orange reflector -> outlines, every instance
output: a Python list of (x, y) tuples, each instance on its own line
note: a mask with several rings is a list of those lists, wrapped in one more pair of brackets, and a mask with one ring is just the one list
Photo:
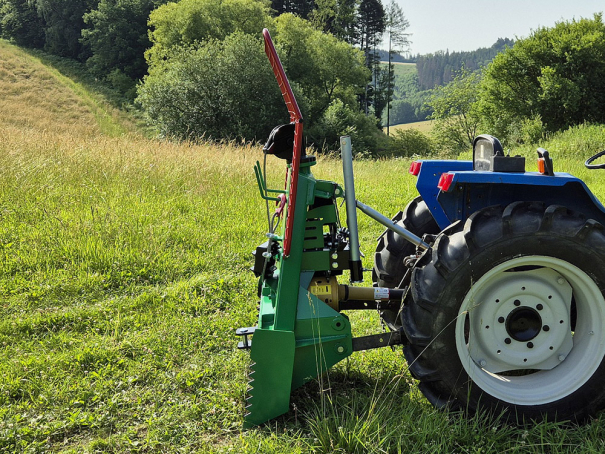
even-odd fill
[(445, 173), (441, 175), (437, 187), (446, 193), (449, 189), (453, 181), (454, 175), (453, 173)]
[(413, 162), (412, 162), (409, 169), (409, 173), (415, 176), (418, 176), (420, 172), (422, 163), (419, 161), (415, 161)]
[(539, 158), (538, 161), (538, 172), (542, 174), (546, 174), (545, 164), (545, 160), (543, 158)]

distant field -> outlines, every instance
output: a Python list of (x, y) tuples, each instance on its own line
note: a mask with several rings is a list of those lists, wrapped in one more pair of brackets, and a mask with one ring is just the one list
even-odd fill
[(430, 132), (433, 126), (433, 120), (410, 123), (395, 125), (391, 125), (390, 128), (391, 131), (410, 129), (417, 129), (424, 133)]
[[(403, 76), (409, 74), (415, 73), (416, 71), (416, 64), (414, 63), (408, 63), (394, 62), (394, 68), (395, 76)], [(387, 62), (381, 62), (382, 65), (386, 65), (389, 63)]]

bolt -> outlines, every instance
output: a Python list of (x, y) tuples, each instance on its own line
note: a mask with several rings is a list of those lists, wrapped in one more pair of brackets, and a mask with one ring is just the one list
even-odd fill
[(333, 262), (332, 265), (333, 268), (338, 268), (338, 264), (337, 262)]
[(277, 235), (273, 233), (268, 233), (267, 232), (266, 237), (272, 240), (275, 240), (279, 238), (278, 235)]
[(547, 332), (547, 331), (551, 330), (550, 329), (549, 325), (544, 325), (542, 329)]
[(264, 252), (262, 255), (262, 257), (266, 258), (270, 258), (271, 257), (271, 253), (267, 252)]
[(507, 338), (503, 341), (507, 344), (511, 344), (511, 342), (512, 342), (510, 338)]
[(558, 359), (560, 362), (564, 361), (566, 357), (564, 356), (566, 355), (561, 354), (559, 356), (558, 354)]
[(521, 303), (520, 300), (515, 300), (514, 303), (515, 306), (520, 306)]
[(527, 345), (527, 347), (531, 349), (532, 347), (533, 349), (534, 345), (532, 342), (528, 342)]
[(504, 323), (505, 321), (504, 317), (500, 316), (498, 319), (499, 324), (500, 323)]
[(343, 346), (339, 346), (337, 349), (338, 354), (339, 353), (343, 353), (344, 352), (344, 348)]
[(536, 309), (540, 311), (543, 309), (543, 305), (541, 304), (537, 304)]
[(332, 259), (336, 260), (338, 258), (338, 254), (336, 253), (334, 253), (331, 255)]
[(557, 283), (561, 285), (563, 285), (565, 283), (565, 279), (561, 277), (560, 276), (557, 280)]
[(480, 367), (484, 368), (487, 364), (485, 360), (480, 360), (479, 363)]

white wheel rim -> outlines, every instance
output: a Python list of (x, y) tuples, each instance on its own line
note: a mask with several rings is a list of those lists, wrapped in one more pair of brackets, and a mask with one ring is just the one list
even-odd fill
[[(472, 285), (461, 306), (456, 323), (456, 347), (463, 366), (472, 381), (485, 392), (500, 400), (517, 405), (538, 405), (550, 403), (568, 396), (588, 381), (600, 364), (605, 354), (605, 340), (602, 335), (605, 316), (605, 299), (595, 282), (583, 271), (568, 262), (556, 258), (543, 256), (526, 256), (513, 259), (494, 267)], [(518, 291), (521, 299), (534, 307), (541, 296), (544, 309), (539, 312), (543, 320), (563, 321), (557, 332), (541, 332), (532, 340), (536, 345), (527, 350), (525, 357), (536, 371), (527, 375), (515, 376), (505, 375), (504, 370), (523, 369), (518, 361), (519, 355), (527, 347), (515, 339), (505, 345), (505, 338), (510, 336), (494, 335), (494, 330), (501, 323), (502, 307), (492, 309), (489, 305), (495, 292), (503, 292), (509, 300)], [(577, 316), (574, 333), (572, 337), (570, 317), (565, 305), (565, 290), (561, 290), (561, 297), (548, 298), (543, 291), (544, 286), (549, 286), (556, 291), (555, 284), (550, 283), (557, 274), (560, 287), (570, 287), (576, 304)], [(527, 290), (512, 290), (511, 282), (535, 278), (537, 283), (533, 293), (529, 284)], [(511, 268), (528, 267), (542, 267), (547, 271), (507, 272)], [(491, 361), (497, 349), (499, 360)], [(568, 332), (561, 334), (563, 325)], [(544, 361), (537, 359), (541, 354)], [(477, 349), (476, 344), (484, 345)], [(527, 294), (533, 295), (529, 300)]]

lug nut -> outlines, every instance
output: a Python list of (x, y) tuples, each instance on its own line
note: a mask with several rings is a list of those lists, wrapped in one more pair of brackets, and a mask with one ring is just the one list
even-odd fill
[(504, 323), (505, 321), (504, 317), (500, 316), (498, 319), (499, 324), (500, 323)]
[(543, 305), (541, 304), (537, 304), (536, 309), (540, 311), (543, 309)]
[(527, 345), (527, 347), (531, 349), (532, 347), (533, 349), (534, 345), (532, 342), (528, 342)]
[(560, 354), (559, 356), (558, 354), (558, 359), (560, 362), (564, 361), (566, 357), (565, 356), (565, 355)]
[(485, 360), (480, 360), (479, 363), (480, 367), (484, 368), (487, 364)]
[(510, 338), (507, 338), (503, 341), (507, 344), (511, 344), (511, 342), (512, 342)]
[(550, 329), (549, 325), (544, 325), (542, 329), (544, 330), (542, 331), (546, 331), (546, 332), (550, 330)]
[(518, 299), (514, 301), (514, 305), (516, 306), (520, 306), (521, 303), (520, 300), (519, 301)]

